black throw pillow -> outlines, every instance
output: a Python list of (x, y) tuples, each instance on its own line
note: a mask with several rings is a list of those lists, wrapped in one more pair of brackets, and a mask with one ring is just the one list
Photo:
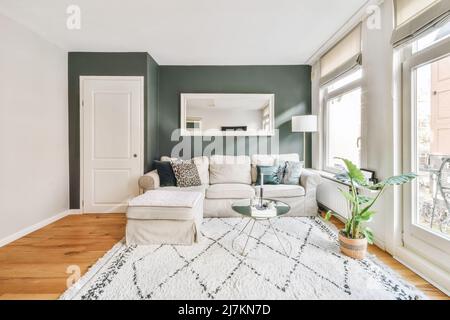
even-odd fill
[(154, 167), (157, 171), (160, 179), (160, 186), (163, 187), (177, 186), (177, 181), (170, 161), (154, 161)]

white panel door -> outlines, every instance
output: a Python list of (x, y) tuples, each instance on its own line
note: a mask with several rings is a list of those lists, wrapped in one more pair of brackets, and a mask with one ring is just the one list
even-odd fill
[(143, 121), (143, 77), (80, 77), (82, 104), (81, 108), (82, 124), (82, 172), (82, 209), (84, 213), (125, 212), (128, 199), (139, 195), (138, 180), (143, 171)]

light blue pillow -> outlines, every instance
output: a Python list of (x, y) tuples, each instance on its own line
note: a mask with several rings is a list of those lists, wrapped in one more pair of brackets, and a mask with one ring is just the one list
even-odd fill
[(286, 163), (282, 184), (289, 185), (299, 185), (300, 183), (300, 178), (303, 168), (303, 163), (301, 162), (294, 162), (288, 161)]

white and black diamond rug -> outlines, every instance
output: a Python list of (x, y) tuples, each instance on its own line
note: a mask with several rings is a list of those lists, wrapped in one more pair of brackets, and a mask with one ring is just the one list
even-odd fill
[(281, 218), (273, 221), (275, 228), (288, 248), (292, 249), (289, 256), (284, 253), (267, 222), (257, 222), (247, 247), (248, 255), (243, 258), (236, 249), (243, 246), (246, 239), (245, 233), (237, 239), (233, 248), (232, 243), (247, 221), (242, 219), (205, 219), (202, 228), (203, 240), (194, 246), (127, 246), (120, 242), (101, 259), (74, 285), (63, 294), (60, 299), (237, 299), (419, 299), (426, 299), (425, 295), (403, 281), (388, 268), (371, 256), (362, 261), (357, 261), (342, 255), (339, 250), (335, 229), (318, 218)]

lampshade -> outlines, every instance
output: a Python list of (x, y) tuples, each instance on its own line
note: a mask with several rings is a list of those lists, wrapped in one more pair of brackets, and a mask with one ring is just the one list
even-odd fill
[(306, 115), (302, 116), (298, 116), (292, 117), (292, 132), (317, 132), (318, 126), (317, 116), (315, 115)]

